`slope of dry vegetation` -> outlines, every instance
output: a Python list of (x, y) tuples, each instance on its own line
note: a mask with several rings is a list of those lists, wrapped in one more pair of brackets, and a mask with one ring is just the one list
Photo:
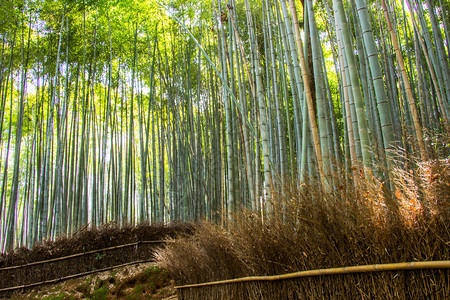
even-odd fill
[[(227, 229), (205, 223), (197, 229), (193, 236), (169, 241), (168, 246), (157, 254), (160, 266), (168, 270), (178, 285), (213, 281), (255, 275), (273, 275), (306, 270), (357, 265), (419, 261), (450, 260), (450, 174), (449, 159), (431, 161), (427, 163), (409, 162), (403, 158), (398, 163), (416, 167), (399, 169), (393, 176), (393, 192), (389, 192), (384, 185), (374, 179), (370, 182), (352, 182), (344, 176), (336, 176), (332, 181), (336, 188), (331, 191), (324, 191), (314, 182), (299, 186), (292, 184), (274, 192), (275, 201), (268, 204), (268, 213), (263, 217), (250, 210), (234, 217), (229, 223)], [(375, 297), (413, 299), (433, 296), (446, 298), (450, 296), (449, 270), (421, 270), (362, 274), (340, 275), (269, 282), (240, 283), (180, 290), (180, 296), (184, 299), (308, 299), (341, 297), (368, 298)]]
[[(167, 225), (163, 224), (152, 224), (144, 223), (136, 226), (129, 225), (120, 227), (110, 223), (99, 228), (87, 228), (76, 233), (71, 237), (61, 237), (54, 241), (48, 241), (36, 244), (32, 249), (19, 248), (8, 254), (0, 255), (0, 289), (32, 284), (50, 280), (57, 280), (65, 277), (108, 268), (124, 264), (140, 261), (152, 261), (155, 248), (160, 247), (166, 238), (189, 234), (193, 231), (194, 225), (188, 223)], [(0, 292), (0, 296), (6, 297), (16, 290)], [(44, 263), (28, 265), (29, 263), (51, 260)], [(158, 243), (139, 243), (153, 240)], [(7, 268), (12, 266), (23, 266), (19, 268)], [(115, 292), (110, 291), (118, 296), (120, 289)], [(97, 288), (102, 288), (93, 286), (90, 293)], [(119, 247), (126, 244), (130, 245), (126, 247)], [(115, 281), (109, 283), (115, 285)], [(66, 258), (60, 260), (56, 258)], [(124, 269), (133, 267), (128, 266)], [(29, 288), (25, 289), (27, 293)]]
[(15, 293), (9, 298), (13, 300), (28, 299), (43, 299), (52, 300), (75, 299), (114, 299), (118, 298), (127, 299), (176, 299), (176, 292), (173, 286), (173, 281), (169, 276), (167, 272), (157, 267), (152, 263), (146, 263), (137, 265), (129, 266), (65, 281), (57, 284), (42, 286), (34, 289), (25, 293)]

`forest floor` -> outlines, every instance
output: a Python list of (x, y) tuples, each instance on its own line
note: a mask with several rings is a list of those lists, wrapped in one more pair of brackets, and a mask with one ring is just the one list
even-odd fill
[(153, 263), (142, 263), (140, 264), (132, 265), (86, 276), (68, 280), (55, 284), (41, 286), (25, 292), (13, 294), (9, 299), (45, 299), (52, 300), (75, 299), (145, 299), (176, 300), (177, 296), (173, 281), (165, 270), (159, 268)]

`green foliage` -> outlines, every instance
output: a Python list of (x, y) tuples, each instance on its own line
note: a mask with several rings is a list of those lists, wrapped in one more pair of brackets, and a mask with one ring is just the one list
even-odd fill
[(140, 299), (142, 295), (144, 288), (145, 287), (141, 284), (136, 284), (133, 289), (133, 290), (132, 294), (126, 296), (126, 298), (127, 300)]
[(153, 266), (151, 267), (144, 270), (146, 271), (144, 271), (146, 275), (147, 276), (149, 277), (154, 274), (158, 274), (166, 272), (166, 271), (161, 269), (157, 266)]
[(97, 289), (95, 289), (90, 298), (92, 300), (104, 300), (106, 299), (109, 292), (109, 291), (106, 285), (102, 285)]
[(72, 299), (74, 298), (70, 298), (66, 293), (62, 292), (57, 295), (51, 295), (47, 297), (44, 297), (43, 300), (63, 300)]
[(107, 253), (99, 254), (101, 253), (97, 253), (95, 257), (95, 260), (102, 260), (103, 258), (106, 254)]
[(112, 279), (115, 279), (116, 274), (117, 276), (118, 270), (116, 269), (114, 270), (113, 270), (110, 272)]

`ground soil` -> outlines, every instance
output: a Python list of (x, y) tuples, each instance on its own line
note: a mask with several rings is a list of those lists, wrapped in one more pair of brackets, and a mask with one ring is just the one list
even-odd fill
[(128, 266), (86, 276), (68, 280), (55, 284), (41, 286), (25, 292), (17, 292), (8, 299), (45, 299), (52, 300), (75, 299), (148, 299), (173, 300), (177, 299), (176, 291), (174, 287), (174, 283), (166, 271), (159, 268), (153, 263), (142, 263)]

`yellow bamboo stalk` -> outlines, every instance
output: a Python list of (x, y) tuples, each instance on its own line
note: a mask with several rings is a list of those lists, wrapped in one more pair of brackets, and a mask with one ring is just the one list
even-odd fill
[(300, 34), (296, 7), (294, 1), (290, 0), (289, 3), (296, 39), (298, 51), (302, 72), (302, 76), (303, 80), (309, 118), (313, 137), (313, 141), (319, 173), (322, 185), (325, 186), (325, 181), (323, 167), (322, 154), (316, 116), (314, 111), (314, 107), (312, 95), (311, 88), (309, 84), (309, 76), (303, 52), (303, 46)]
[(234, 283), (261, 281), (276, 281), (297, 278), (318, 276), (335, 275), (343, 274), (364, 273), (375, 272), (408, 270), (429, 269), (450, 269), (450, 260), (446, 260), (444, 261), (433, 261), (411, 262), (367, 265), (343, 267), (335, 268), (321, 269), (302, 271), (280, 275), (266, 276), (253, 276), (233, 279), (203, 283), (177, 286), (174, 288), (179, 289), (201, 287), (219, 285)]

